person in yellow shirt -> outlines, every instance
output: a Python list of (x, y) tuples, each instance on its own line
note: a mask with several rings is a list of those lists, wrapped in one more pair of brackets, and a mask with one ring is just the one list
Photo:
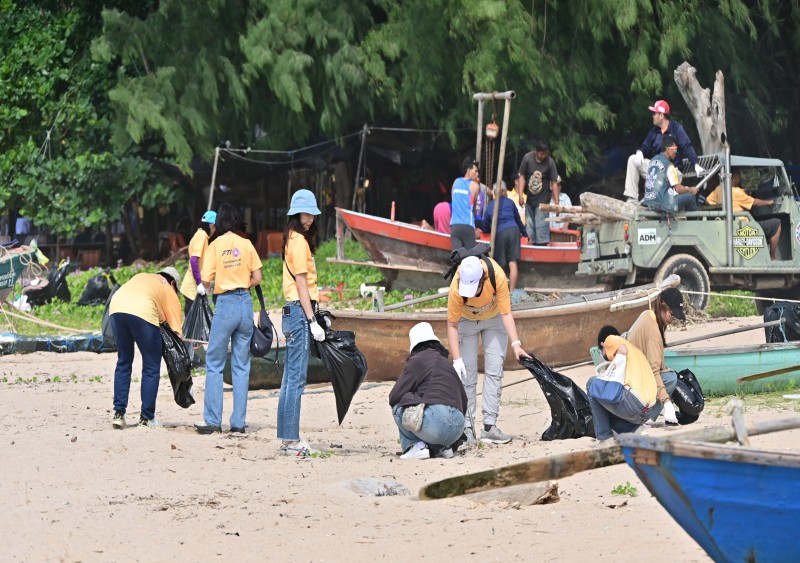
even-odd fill
[(282, 331), (286, 339), (286, 356), (280, 390), (277, 417), (277, 436), (281, 441), (280, 454), (306, 457), (316, 452), (304, 441), (300, 439), (300, 419), (301, 399), (306, 385), (311, 336), (317, 341), (325, 340), (325, 332), (315, 319), (315, 310), (318, 299), (317, 273), (314, 257), (317, 246), (317, 225), (314, 218), (321, 214), (313, 193), (305, 188), (293, 194), (287, 216), (283, 244), (283, 290), (286, 302), (282, 314)]
[[(514, 203), (520, 216), (523, 226), (526, 222), (525, 199), (525, 177), (519, 172), (514, 176), (513, 185), (514, 187), (508, 191), (508, 196)], [(523, 233), (525, 236), (527, 233)]]
[(197, 295), (205, 295), (205, 289), (202, 283), (201, 274), (202, 260), (209, 243), (209, 237), (214, 235), (216, 229), (215, 225), (217, 213), (210, 210), (204, 213), (201, 219), (201, 225), (193, 236), (188, 246), (188, 252), (190, 264), (189, 268), (184, 276), (180, 291), (185, 300), (184, 312), (187, 313)]
[(623, 393), (620, 401), (612, 403), (594, 396), (592, 390), (593, 376), (587, 383), (587, 392), (594, 422), (595, 436), (597, 440), (604, 440), (612, 437), (614, 432), (621, 433), (634, 432), (650, 418), (655, 410), (657, 389), (656, 382), (646, 357), (639, 349), (619, 335), (619, 331), (613, 326), (607, 325), (602, 327), (598, 335), (598, 344), (606, 360), (613, 361), (618, 354), (626, 356)]
[[(449, 347), (454, 359), (453, 366), (464, 385), (468, 400), (465, 434), (468, 445), (473, 445), (476, 439), (474, 424), (478, 367), (478, 338), (483, 341), (485, 370), (482, 400), (483, 421), (484, 425), (480, 435), (481, 442), (503, 444), (510, 442), (512, 437), (499, 429), (496, 423), (498, 415), (502, 390), (503, 365), (510, 335), (512, 340), (511, 345), (517, 358), (531, 358), (522, 348), (511, 311), (510, 295), (507, 277), (497, 262), (488, 257), (483, 260), (473, 255), (463, 259), (451, 283), (448, 299), (447, 322), (447, 332)], [(494, 281), (489, 274), (488, 267), (492, 268)]]
[[(774, 205), (774, 200), (763, 200), (750, 196), (739, 186), (741, 182), (741, 171), (733, 167), (731, 174), (732, 196), (733, 212), (740, 211), (749, 210), (753, 207), (758, 206), (770, 206)], [(769, 218), (757, 221), (762, 228), (769, 242), (770, 256), (772, 260), (777, 260), (777, 250), (781, 232), (781, 223), (779, 218)], [(707, 198), (706, 203), (710, 205), (721, 205), (723, 197), (722, 190), (722, 185), (718, 185), (715, 189)]]
[(181, 276), (175, 268), (167, 267), (156, 273), (141, 273), (134, 276), (116, 291), (109, 306), (110, 319), (117, 347), (118, 355), (114, 378), (113, 418), (112, 425), (119, 430), (126, 426), (125, 416), (129, 397), (134, 349), (134, 344), (138, 347), (142, 357), (141, 400), (140, 426), (153, 427), (158, 425), (155, 416), (156, 400), (159, 386), (162, 351), (160, 324), (165, 321), (179, 336), (182, 330), (182, 319), (180, 302), (177, 294)]
[(236, 233), (246, 233), (246, 226), (237, 208), (229, 204), (222, 204), (217, 212), (216, 229), (219, 235), (209, 246), (203, 261), (201, 276), (206, 290), (215, 280), (214, 291), (216, 298), (215, 313), (211, 323), (206, 360), (206, 376), (204, 402), (204, 420), (193, 425), (200, 434), (220, 432), (223, 407), (223, 387), (222, 372), (226, 362), (229, 343), (231, 348), (231, 373), (233, 388), (233, 411), (230, 418), (230, 432), (244, 433), (246, 426), (246, 414), (250, 369), (250, 344), (254, 328), (253, 304), (250, 289), (260, 283), (262, 278), (260, 258), (250, 240)]

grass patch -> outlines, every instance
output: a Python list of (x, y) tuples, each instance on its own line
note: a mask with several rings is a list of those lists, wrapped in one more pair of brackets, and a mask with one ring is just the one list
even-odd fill
[(724, 296), (711, 295), (710, 297), (706, 312), (711, 318), (728, 317), (734, 317), (757, 316), (758, 312), (756, 308), (755, 301), (751, 299), (743, 299), (740, 297), (754, 297), (754, 292), (735, 290), (724, 292)]
[(722, 397), (706, 398), (705, 407), (703, 412), (705, 416), (709, 416), (717, 418), (729, 417), (729, 415), (726, 410), (727, 405), (730, 399), (735, 398), (742, 400), (744, 411), (756, 409), (761, 410), (766, 409), (781, 412), (800, 412), (800, 401), (791, 399), (785, 399), (782, 394), (796, 393), (798, 388), (793, 385), (787, 385), (782, 388), (763, 393), (751, 394), (731, 395)]

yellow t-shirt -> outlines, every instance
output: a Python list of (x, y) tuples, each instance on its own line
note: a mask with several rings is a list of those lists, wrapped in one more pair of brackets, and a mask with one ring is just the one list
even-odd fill
[[(203, 229), (198, 229), (190, 241), (188, 248), (188, 253), (189, 257), (198, 257), (198, 264), (202, 273), (203, 258), (208, 245), (209, 236)], [(187, 299), (194, 300), (197, 295), (197, 285), (190, 266), (183, 278), (180, 291)]]
[(526, 216), (525, 207), (519, 204), (519, 195), (516, 191), (516, 189), (511, 189), (507, 191), (507, 195), (514, 203), (517, 209), (519, 215), (524, 226), (526, 220)]
[[(739, 211), (750, 210), (754, 202), (754, 198), (750, 196), (740, 187), (732, 187), (733, 211)], [(722, 186), (718, 186), (707, 198), (706, 203), (710, 205), (721, 205), (723, 197), (722, 190)]]
[(237, 289), (249, 289), (251, 272), (261, 269), (261, 261), (255, 249), (250, 241), (232, 232), (228, 232), (218, 238), (208, 246), (203, 262), (201, 273), (202, 280), (207, 283), (215, 279), (214, 295)]
[(465, 306), (463, 297), (459, 294), (458, 289), (460, 278), (460, 269), (455, 275), (451, 283), (448, 298), (448, 322), (456, 323), (462, 318), (470, 320), (486, 320), (494, 317), (499, 314), (506, 314), (511, 312), (510, 292), (507, 278), (502, 268), (494, 260), (487, 258), (492, 261), (496, 282), (496, 289), (492, 292), (491, 283), (488, 277), (488, 269), (486, 263), (481, 259), (484, 272), (487, 276), (480, 295), (468, 299)]
[(625, 344), (628, 350), (626, 361), (625, 376), (624, 383), (632, 389), (638, 398), (648, 406), (654, 404), (657, 392), (656, 382), (647, 359), (643, 353), (631, 343), (619, 336), (612, 335), (607, 337), (604, 342), (606, 354), (609, 360), (613, 360), (619, 346)]
[(283, 269), (282, 284), (286, 302), (299, 301), (297, 285), (291, 274), (295, 276), (299, 274), (305, 274), (310, 299), (318, 302), (317, 274), (314, 257), (304, 236), (296, 231), (290, 231), (285, 250)]
[(114, 295), (109, 306), (109, 314), (122, 313), (134, 315), (155, 326), (159, 326), (161, 322), (167, 322), (172, 330), (181, 336), (182, 332), (182, 316), (181, 305), (177, 295), (170, 284), (162, 275), (150, 273), (141, 273), (136, 275), (118, 289)]

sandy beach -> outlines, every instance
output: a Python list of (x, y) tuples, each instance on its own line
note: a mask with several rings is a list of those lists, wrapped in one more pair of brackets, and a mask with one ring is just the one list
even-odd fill
[[(420, 487), (431, 481), (548, 455), (593, 447), (591, 438), (543, 443), (539, 438), (550, 422), (550, 412), (540, 388), (533, 380), (505, 389), (498, 425), (516, 438), (508, 445), (468, 449), (449, 460), (400, 461), (396, 456), (399, 446), (387, 399), (391, 383), (364, 383), (341, 427), (337, 425), (334, 396), (329, 385), (309, 386), (302, 402), (301, 432), (307, 442), (334, 455), (309, 460), (279, 456), (276, 435), (277, 390), (249, 393), (247, 435), (198, 435), (190, 426), (202, 417), (204, 377), (194, 378), (198, 404), (183, 410), (174, 403), (168, 378), (162, 377), (156, 413), (164, 428), (111, 428), (114, 355), (37, 353), (0, 359), (0, 492), (4, 513), (0, 534), (5, 561), (350, 561), (514, 561), (708, 561), (708, 557), (659, 505), (625, 464), (586, 472), (558, 481), (559, 502), (533, 506), (498, 499), (478, 502), (469, 497), (423, 502), (416, 497)], [(766, 402), (745, 398), (747, 421), (778, 418), (798, 413), (800, 401)], [(355, 492), (344, 482), (366, 478), (397, 481), (410, 491), (410, 495), (372, 496)], [(761, 322), (759, 317), (715, 320), (668, 333), (668, 341)], [(800, 430), (754, 438), (755, 446), (794, 450), (800, 442)], [(127, 419), (130, 426), (139, 419), (139, 364), (135, 366)], [(721, 406), (711, 405), (693, 427), (728, 424)], [(715, 344), (763, 342), (763, 331), (752, 331), (711, 341)], [(611, 495), (613, 487), (629, 482), (639, 490), (635, 497)], [(589, 366), (564, 372), (583, 386), (593, 369)], [(531, 376), (526, 370), (506, 372), (506, 385)], [(233, 399), (227, 385), (223, 427), (226, 431)], [(661, 423), (649, 432), (658, 436), (672, 432)]]

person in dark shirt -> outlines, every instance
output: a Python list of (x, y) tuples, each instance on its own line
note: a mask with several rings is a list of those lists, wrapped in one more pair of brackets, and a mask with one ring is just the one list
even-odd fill
[(682, 125), (676, 121), (670, 119), (670, 106), (665, 100), (658, 100), (649, 109), (652, 113), (653, 126), (638, 151), (628, 159), (624, 195), (628, 201), (639, 202), (639, 178), (646, 178), (651, 159), (662, 152), (661, 148), (662, 138), (667, 135), (675, 139), (678, 147), (677, 154), (674, 159), (679, 167), (685, 158), (693, 165), (698, 176), (702, 174), (705, 170), (699, 165), (697, 156), (691, 142)]
[[(409, 333), (410, 343), (410, 353), (403, 371), (389, 395), (389, 401), (395, 421), (399, 430), (401, 446), (404, 452), (400, 459), (426, 459), (432, 457), (452, 458), (454, 446), (463, 433), (467, 400), (464, 388), (448, 357), (448, 352), (441, 344), (429, 323), (423, 322), (413, 326)], [(410, 430), (404, 424), (403, 417), (405, 410), (423, 404), (421, 424), (417, 430)]]
[(560, 188), (557, 182), (558, 175), (555, 163), (549, 153), (549, 146), (545, 140), (538, 139), (535, 150), (527, 153), (520, 164), (519, 173), (524, 179), (527, 186), (526, 203), (526, 222), (527, 234), (530, 244), (541, 245), (547, 245), (550, 241), (550, 226), (546, 220), (546, 214), (539, 209), (539, 203), (549, 203), (551, 199), (555, 201), (559, 201)]
[(518, 277), (517, 263), (520, 258), (521, 242), (521, 233), (525, 233), (525, 226), (521, 220), (515, 204), (508, 196), (508, 190), (505, 182), (501, 182), (499, 192), (499, 198), (490, 202), (482, 221), (482, 231), (490, 234), (495, 202), (499, 200), (498, 217), (495, 238), (493, 259), (508, 273), (511, 293), (515, 290)]

